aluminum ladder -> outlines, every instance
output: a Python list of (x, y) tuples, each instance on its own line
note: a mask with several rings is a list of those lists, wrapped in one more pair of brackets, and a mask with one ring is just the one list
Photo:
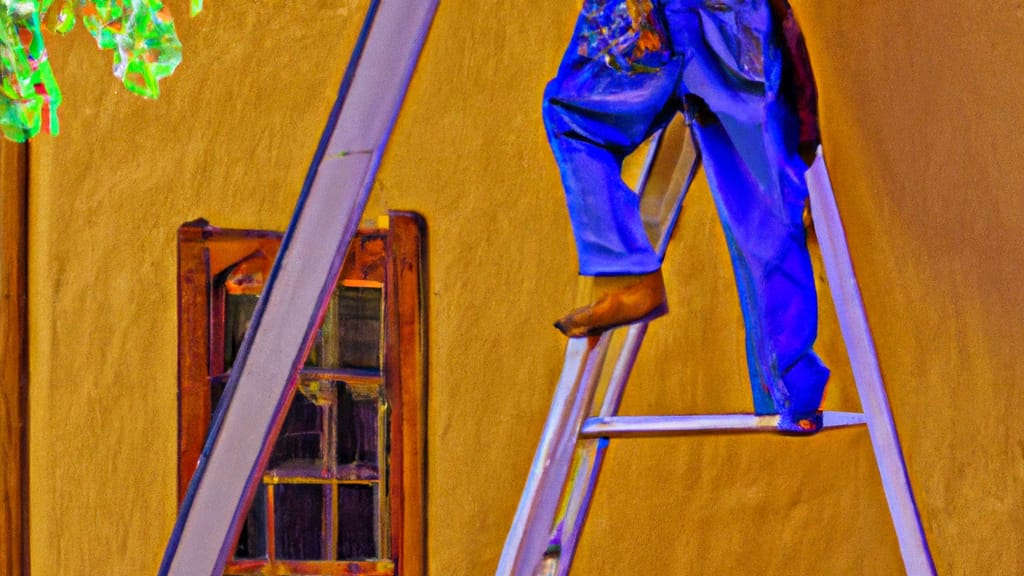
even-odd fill
[[(730, 414), (631, 417), (618, 415), (622, 395), (647, 330), (646, 322), (623, 327), (626, 333), (599, 406), (595, 411), (595, 398), (613, 331), (595, 337), (569, 339), (564, 364), (537, 451), (496, 572), (498, 576), (564, 576), (569, 574), (610, 438), (620, 438), (739, 432), (777, 432), (778, 415)], [(811, 211), (832, 296), (864, 413), (823, 412), (824, 429), (861, 425), (867, 426), (907, 574), (914, 576), (936, 574), (913, 495), (868, 324), (821, 149), (807, 174)], [(637, 188), (642, 191), (641, 208), (649, 237), (662, 258), (700, 162), (699, 152), (685, 128), (674, 125), (654, 138)], [(672, 174), (654, 183), (657, 174)], [(552, 544), (553, 553), (544, 554)]]

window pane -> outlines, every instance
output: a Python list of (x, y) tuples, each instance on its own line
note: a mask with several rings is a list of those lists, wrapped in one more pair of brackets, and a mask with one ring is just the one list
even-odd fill
[(360, 560), (380, 557), (379, 536), (379, 522), (378, 509), (379, 491), (376, 486), (339, 486), (339, 498), (338, 507), (339, 519), (338, 542), (338, 560)]
[(342, 383), (338, 383), (338, 407), (337, 414), (338, 440), (337, 461), (339, 465), (357, 464), (371, 467), (376, 470), (378, 463), (378, 443), (380, 419), (380, 400), (378, 387), (355, 387)]
[(379, 370), (381, 366), (381, 352), (383, 300), (381, 288), (339, 286), (332, 297), (321, 328), (306, 365), (328, 368), (355, 368)]
[(224, 348), (224, 360), (226, 369), (230, 369), (243, 341), (245, 334), (259, 298), (257, 295), (243, 294), (233, 294), (227, 293), (225, 301)]
[(211, 416), (215, 414), (227, 385), (227, 378), (216, 378), (210, 380), (211, 410)]
[(287, 560), (325, 560), (322, 540), (324, 531), (324, 507), (330, 505), (330, 487), (325, 485), (287, 484), (274, 485), (275, 529), (276, 554), (278, 559)]
[(266, 521), (266, 486), (262, 484), (258, 488), (248, 515), (242, 529), (235, 552), (235, 559), (248, 559), (265, 558), (267, 554)]
[(338, 290), (340, 297), (340, 310), (341, 358), (340, 367), (372, 368), (379, 369), (381, 365), (381, 349), (382, 327), (381, 323), (382, 309), (382, 290), (374, 288), (353, 288), (341, 286)]
[(321, 447), (320, 438), (321, 430), (320, 409), (306, 395), (296, 391), (268, 464), (268, 471), (289, 463), (291, 467), (300, 466), (312, 469), (320, 467), (321, 458)]

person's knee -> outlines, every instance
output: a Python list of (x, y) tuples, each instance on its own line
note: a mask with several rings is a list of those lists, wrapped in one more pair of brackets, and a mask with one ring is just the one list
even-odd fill
[(571, 131), (580, 123), (576, 113), (562, 101), (558, 97), (558, 84), (554, 81), (547, 86), (542, 102), (542, 119), (550, 137), (561, 136)]
[(544, 124), (550, 135), (556, 134), (560, 132), (559, 128), (565, 125), (564, 111), (555, 100), (545, 95), (542, 104), (542, 117)]

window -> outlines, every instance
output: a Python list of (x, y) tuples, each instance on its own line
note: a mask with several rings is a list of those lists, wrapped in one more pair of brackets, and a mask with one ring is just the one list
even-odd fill
[[(344, 574), (417, 576), (424, 573), (423, 493), (425, 401), (422, 310), (423, 252), (422, 219), (409, 213), (393, 213), (376, 226), (360, 229), (352, 242), (313, 346), (297, 379), (297, 388), (225, 574)], [(183, 225), (179, 231), (179, 500), (183, 498), (204, 443), (211, 417), (227, 383), (231, 367), (279, 247), (282, 235), (272, 232), (219, 229), (200, 219)]]

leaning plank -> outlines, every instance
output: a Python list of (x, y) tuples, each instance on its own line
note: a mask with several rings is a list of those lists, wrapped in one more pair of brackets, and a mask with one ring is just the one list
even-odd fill
[(191, 576), (222, 573), (291, 398), (298, 369), (306, 355), (366, 201), (437, 4), (437, 0), (377, 0), (372, 2), (336, 101), (281, 248), (232, 371), (230, 379), (160, 567), (160, 575)]
[(810, 196), (810, 204), (824, 264), (842, 334), (849, 354), (854, 376), (878, 466), (907, 573), (914, 576), (936, 573), (915, 502), (883, 381), (870, 328), (853, 268), (842, 224), (822, 152), (819, 146), (816, 160), (806, 175)]

